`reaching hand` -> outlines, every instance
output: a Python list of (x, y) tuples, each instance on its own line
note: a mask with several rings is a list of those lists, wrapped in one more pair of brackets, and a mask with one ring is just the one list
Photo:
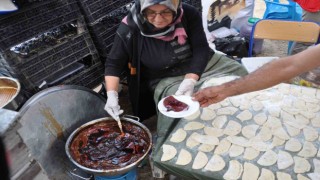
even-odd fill
[(120, 108), (118, 100), (118, 92), (114, 91), (107, 91), (107, 102), (104, 108), (108, 113), (113, 118), (118, 121), (120, 120), (119, 115), (120, 115), (124, 112)]
[(198, 101), (199, 101), (201, 107), (206, 107), (210, 105), (210, 104), (217, 103), (223, 100), (229, 96), (226, 93), (227, 89), (223, 88), (223, 86), (214, 86), (212, 87), (208, 87), (201, 90), (200, 90), (194, 94), (193, 95), (193, 100)]
[(178, 89), (175, 94), (176, 95), (186, 95), (191, 96), (193, 94), (194, 86), (195, 85), (197, 81), (193, 79), (184, 79), (181, 83)]

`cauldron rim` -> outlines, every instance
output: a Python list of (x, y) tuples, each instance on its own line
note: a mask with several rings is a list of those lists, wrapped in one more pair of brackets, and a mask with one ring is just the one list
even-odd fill
[(97, 175), (100, 176), (113, 176), (122, 175), (128, 172), (138, 165), (147, 155), (149, 152), (152, 146), (152, 136), (150, 131), (146, 126), (139, 122), (133, 119), (125, 117), (121, 117), (121, 121), (125, 121), (130, 122), (142, 128), (148, 134), (149, 138), (149, 146), (147, 150), (143, 156), (142, 156), (136, 161), (124, 167), (119, 168), (115, 169), (105, 170), (99, 170), (86, 167), (80, 164), (73, 159), (70, 153), (70, 145), (74, 137), (82, 130), (87, 127), (100, 122), (113, 120), (114, 122), (114, 119), (110, 117), (103, 117), (105, 118), (101, 118), (94, 120), (90, 121), (82, 125), (72, 132), (70, 136), (68, 138), (66, 142), (65, 147), (66, 153), (71, 162), (81, 169), (91, 174)]

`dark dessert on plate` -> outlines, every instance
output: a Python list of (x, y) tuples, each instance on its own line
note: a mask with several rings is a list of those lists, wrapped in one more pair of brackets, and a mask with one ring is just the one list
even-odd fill
[(180, 112), (186, 110), (188, 110), (189, 106), (183, 102), (182, 102), (178, 100), (172, 96), (168, 96), (164, 101), (163, 103), (167, 110), (168, 111)]

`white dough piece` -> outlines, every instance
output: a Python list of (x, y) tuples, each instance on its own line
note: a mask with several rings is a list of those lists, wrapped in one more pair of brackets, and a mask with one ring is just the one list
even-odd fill
[(276, 172), (277, 179), (280, 180), (292, 180), (292, 178), (290, 174), (282, 172)]
[(215, 103), (210, 105), (207, 107), (213, 110), (220, 109), (221, 108), (221, 104), (217, 103)]
[[(306, 119), (306, 117), (299, 114), (297, 115), (295, 115), (295, 117), (296, 121), (305, 125), (307, 125), (311, 122), (308, 120), (312, 118), (307, 117)], [(306, 111), (299, 111), (300, 114), (301, 112), (301, 114), (305, 112)]]
[(308, 119), (312, 119), (312, 118), (316, 117), (316, 112), (308, 111), (300, 111), (300, 114), (306, 118)]
[(256, 102), (252, 103), (252, 107), (254, 111), (259, 111), (263, 109), (264, 107), (264, 105), (259, 101), (254, 101)]
[(310, 179), (300, 174), (297, 175), (297, 180), (310, 180)]
[(276, 117), (280, 117), (280, 115), (281, 109), (279, 107), (271, 106), (272, 107), (268, 107), (268, 111), (271, 116)]
[(275, 180), (275, 177), (272, 171), (268, 170), (269, 169), (262, 168), (261, 173), (261, 174), (258, 180)]
[(226, 165), (225, 162), (221, 156), (215, 154), (215, 155), (212, 156), (212, 157), (207, 164), (204, 169), (209, 171), (213, 171), (213, 172), (222, 170), (225, 166)]
[(252, 114), (249, 110), (245, 110), (243, 111), (235, 117), (237, 117), (237, 118), (243, 122), (249, 120), (253, 119), (252, 118)]
[(303, 123), (294, 118), (290, 120), (283, 119), (285, 124), (287, 124), (295, 128), (300, 129), (304, 129), (302, 128), (306, 127), (306, 124)]
[(217, 110), (217, 115), (231, 115), (235, 114), (238, 110), (238, 108), (232, 107), (223, 107), (225, 108), (221, 108)]
[(270, 98), (271, 102), (273, 103), (277, 103), (281, 101), (282, 101), (283, 97), (283, 95), (281, 94), (272, 94)]
[(204, 128), (204, 124), (197, 122), (191, 122), (187, 123), (184, 127), (184, 130), (196, 130)]
[(310, 179), (311, 177), (311, 180), (319, 180), (320, 178), (320, 173), (309, 173), (307, 174)]
[(283, 83), (280, 84), (276, 86), (273, 87), (277, 87), (279, 91), (280, 92), (284, 94), (289, 94), (290, 92), (290, 85)]
[(211, 152), (215, 147), (215, 145), (203, 144), (201, 144), (198, 149), (199, 151), (206, 152)]
[(229, 141), (225, 138), (221, 140), (219, 144), (216, 148), (214, 152), (214, 154), (219, 154), (217, 155), (222, 154), (228, 152), (229, 149), (231, 145), (231, 142)]
[(290, 94), (293, 94), (295, 96), (302, 96), (302, 94), (301, 87), (295, 86), (291, 86), (290, 89)]
[(193, 133), (192, 133), (189, 137), (186, 142), (186, 146), (190, 148), (192, 148), (200, 144), (200, 142), (196, 141), (195, 138), (196, 136), (201, 135), (196, 132), (195, 132)]
[(320, 160), (314, 158), (313, 160), (314, 168), (314, 172), (316, 173), (320, 173)]
[(171, 145), (163, 144), (162, 149), (163, 149), (163, 153), (161, 159), (161, 161), (167, 161), (173, 159), (177, 153), (177, 151), (175, 147)]
[(227, 135), (232, 136), (239, 134), (241, 131), (242, 126), (237, 122), (232, 120), (230, 120), (227, 125), (223, 132), (223, 133)]
[(232, 105), (231, 104), (229, 98), (227, 98), (219, 103), (221, 104), (221, 105), (225, 107)]
[(185, 131), (181, 128), (180, 128), (175, 131), (177, 132), (172, 133), (172, 135), (170, 139), (171, 143), (172, 142), (178, 143), (184, 141), (184, 139), (185, 139), (187, 135), (186, 131)]
[(192, 168), (193, 169), (200, 169), (204, 167), (207, 163), (208, 162), (208, 158), (207, 158), (206, 154), (200, 151), (199, 151), (196, 156), (193, 163)]
[(251, 124), (253, 125), (248, 125), (243, 127), (242, 130), (242, 135), (247, 138), (249, 139), (255, 136), (256, 134), (257, 129), (258, 131), (259, 125)]
[(294, 161), (291, 155), (287, 152), (280, 150), (278, 153), (278, 159), (277, 161), (278, 169), (283, 170), (281, 169), (285, 169), (289, 167), (293, 164)]
[(315, 157), (316, 153), (317, 153), (317, 149), (315, 147), (311, 142), (305, 141), (302, 149), (298, 154), (299, 156), (307, 158), (311, 157)]
[(234, 180), (240, 178), (242, 174), (243, 170), (243, 167), (241, 163), (240, 163), (236, 160), (232, 160), (230, 161), (229, 162), (229, 167), (227, 171), (223, 176), (224, 179), (230, 179)]
[(243, 172), (244, 171), (242, 176), (242, 180), (257, 180), (259, 176), (260, 172), (259, 168), (253, 164), (246, 162), (244, 164), (244, 168)]
[(262, 141), (259, 137), (255, 137), (255, 138), (250, 139), (250, 143), (251, 147), (259, 151), (266, 151), (273, 148), (272, 144), (266, 143)]
[(230, 97), (229, 99), (231, 103), (234, 107), (239, 107), (241, 104), (241, 98), (238, 96), (232, 96), (234, 97)]
[(313, 118), (311, 121), (313, 127), (319, 128), (320, 126), (320, 116), (316, 116), (318, 117)]
[(303, 95), (308, 96), (306, 97), (311, 97), (309, 96), (314, 97), (316, 96), (317, 89), (313, 88), (302, 87), (301, 90)]
[(301, 110), (306, 110), (307, 109), (306, 104), (306, 102), (304, 100), (300, 99), (296, 99), (293, 105), (293, 107), (294, 107)]
[(255, 114), (254, 118), (253, 118), (256, 123), (256, 124), (261, 125), (262, 125), (266, 122), (267, 118), (267, 115), (264, 113), (260, 113), (256, 115)]
[(192, 160), (192, 156), (191, 153), (184, 149), (181, 149), (181, 150), (178, 156), (177, 160), (175, 164), (180, 165), (185, 165), (189, 164)]
[(251, 147), (248, 147), (247, 149), (246, 147), (243, 158), (247, 160), (252, 160), (256, 158), (260, 153), (260, 152), (255, 149)]
[(303, 129), (303, 133), (306, 141), (316, 141), (314, 140), (318, 139), (318, 131), (315, 129), (309, 126), (308, 126), (304, 128)]
[(267, 150), (259, 159), (257, 162), (259, 165), (264, 166), (270, 166), (276, 163), (277, 161), (278, 156), (277, 155), (274, 151), (270, 150)]
[(284, 111), (281, 111), (280, 115), (281, 113), (281, 119), (285, 121), (291, 121), (295, 119), (295, 117), (291, 114), (288, 113)]
[(238, 145), (232, 144), (229, 150), (229, 156), (232, 157), (236, 157), (240, 155), (244, 152), (244, 147)]
[(205, 134), (216, 137), (219, 137), (223, 135), (223, 129), (216, 128), (212, 127), (204, 127), (204, 130)]
[(302, 149), (302, 145), (297, 139), (293, 138), (291, 138), (286, 142), (285, 146), (285, 150), (293, 152), (296, 152), (300, 151), (301, 147)]
[(285, 106), (284, 105), (281, 109), (284, 111), (285, 111), (290, 114), (294, 115), (298, 115), (299, 114), (299, 110), (296, 108), (289, 107)]
[[(255, 91), (257, 92), (252, 92), (245, 94), (245, 98), (249, 100), (250, 100), (256, 97), (259, 98), (257, 97), (261, 96), (260, 92), (261, 93), (261, 91)], [(265, 97), (264, 95), (266, 94), (261, 94), (264, 96)], [(259, 100), (261, 100), (260, 98)]]
[(255, 100), (261, 101), (265, 101), (269, 99), (270, 97), (266, 94), (261, 94), (255, 98), (257, 99)]
[(282, 124), (280, 119), (272, 116), (268, 116), (268, 118), (267, 122), (263, 125), (270, 128), (271, 129), (275, 129), (279, 127), (282, 127)]
[(277, 127), (277, 128), (273, 130), (273, 135), (278, 137), (279, 138), (284, 139), (282, 140), (286, 140), (290, 139), (290, 137), (287, 133), (282, 127), (281, 125), (281, 127)]
[(200, 110), (197, 110), (196, 112), (186, 117), (183, 118), (189, 121), (194, 120), (199, 117), (201, 113)]
[(219, 144), (219, 140), (218, 138), (213, 136), (207, 135), (195, 134), (197, 135), (193, 136), (193, 139), (200, 143), (205, 144), (213, 145), (217, 145)]
[(247, 139), (241, 136), (228, 136), (227, 139), (233, 144), (234, 144), (244, 147), (249, 147), (251, 146), (251, 142)]
[(258, 136), (261, 140), (266, 141), (270, 140), (272, 137), (272, 132), (270, 128), (265, 126), (262, 126), (262, 127), (257, 135), (257, 138)]
[(214, 112), (215, 111), (209, 108), (203, 108), (202, 113), (200, 117), (200, 119), (205, 121), (212, 120), (216, 117), (216, 113)]
[(227, 116), (219, 116), (215, 118), (212, 123), (212, 126), (216, 128), (221, 128), (219, 129), (223, 128), (223, 127), (227, 121)]
[(315, 103), (311, 103), (307, 102), (306, 104), (307, 108), (310, 112), (318, 112), (320, 109), (320, 105)]
[(302, 173), (309, 172), (311, 168), (311, 167), (310, 163), (304, 158), (298, 157), (299, 156), (294, 156), (294, 172), (297, 173)]
[(300, 129), (299, 129), (287, 124), (284, 124), (289, 135), (292, 137), (296, 136), (300, 134)]
[(243, 99), (239, 107), (240, 110), (246, 110), (250, 109), (250, 101), (248, 100)]
[(286, 141), (282, 139), (277, 137), (278, 136), (274, 136), (272, 142), (272, 146), (274, 147), (283, 145), (285, 142)]

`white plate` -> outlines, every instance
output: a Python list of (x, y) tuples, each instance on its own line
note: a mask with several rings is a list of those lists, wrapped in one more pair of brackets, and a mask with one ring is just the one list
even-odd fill
[(188, 110), (186, 110), (178, 112), (171, 111), (167, 111), (167, 109), (164, 105), (163, 102), (166, 97), (160, 100), (160, 101), (158, 104), (158, 108), (161, 113), (169, 117), (175, 118), (179, 118), (186, 117), (190, 115), (191, 115), (196, 112), (199, 108), (200, 107), (199, 102), (195, 101), (193, 101), (191, 96), (185, 96), (183, 95), (179, 96), (171, 95), (175, 98), (180, 101), (185, 103), (189, 106)]
[(5, 14), (16, 11), (17, 10), (19, 9), (15, 6), (15, 4), (10, 0), (0, 0), (1, 1), (0, 4), (0, 14)]

